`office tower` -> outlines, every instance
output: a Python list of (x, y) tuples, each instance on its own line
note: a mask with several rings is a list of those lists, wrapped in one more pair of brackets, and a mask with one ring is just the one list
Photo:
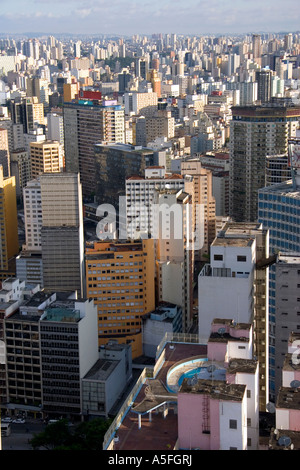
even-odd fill
[(282, 183), (286, 181), (291, 179), (291, 169), (289, 165), (288, 156), (286, 155), (267, 155), (266, 162), (266, 187), (275, 184)]
[(95, 173), (97, 184), (95, 194), (97, 201), (103, 204), (112, 204), (117, 209), (119, 206), (119, 198), (125, 195), (125, 187), (126, 179), (133, 175), (142, 176), (146, 167), (152, 166), (154, 161), (154, 151), (147, 148), (136, 147), (126, 144), (119, 144), (106, 145), (96, 144), (94, 147), (94, 159)]
[(156, 199), (157, 208), (156, 217), (156, 297), (158, 302), (168, 302), (180, 306), (182, 310), (182, 332), (188, 332), (192, 322), (193, 288), (194, 254), (194, 243), (192, 233), (193, 225), (192, 196), (182, 190), (173, 190), (167, 189), (157, 192)]
[(3, 168), (3, 173), (4, 177), (9, 177), (10, 175), (10, 154), (9, 150), (8, 133), (7, 129), (3, 128), (0, 128), (0, 164)]
[(25, 149), (21, 149), (17, 150), (13, 150), (10, 155), (11, 176), (14, 176), (16, 181), (16, 195), (18, 199), (23, 199), (23, 189), (31, 178), (31, 167), (30, 156)]
[(81, 380), (96, 362), (98, 358), (97, 325), (97, 318), (96, 309), (93, 301), (82, 299), (70, 299), (62, 300), (58, 299), (51, 304), (42, 315), (39, 323), (40, 329), (40, 346), (42, 381), (42, 392), (43, 412), (56, 417), (62, 416), (66, 418), (79, 419), (82, 415), (82, 403)]
[(135, 59), (135, 76), (142, 79), (146, 80), (149, 66), (148, 61), (146, 58), (142, 57), (139, 57)]
[(268, 310), (268, 293), (269, 271), (268, 263), (269, 249), (269, 235), (267, 230), (257, 223), (232, 223), (228, 222), (223, 228), (212, 243), (210, 251), (210, 264), (206, 264), (201, 271), (198, 278), (198, 306), (199, 336), (204, 340), (208, 338), (213, 317), (222, 319), (231, 317), (236, 323), (253, 323), (253, 338), (254, 352), (259, 362), (259, 381), (260, 411), (266, 411), (266, 405), (269, 400), (269, 345)]
[[(209, 254), (210, 246), (216, 235), (216, 206), (215, 199), (212, 194), (212, 171), (202, 167), (200, 160), (191, 158), (181, 162), (181, 174), (186, 176), (190, 174), (193, 178), (193, 185), (194, 223), (195, 228), (202, 243), (199, 247), (198, 258), (201, 259), (206, 258)], [(199, 209), (197, 212), (197, 205)]]
[[(269, 230), (269, 234), (270, 254), (275, 254), (280, 251), (284, 253), (300, 253), (300, 237), (299, 233), (300, 219), (300, 185), (297, 164), (296, 158), (292, 160), (289, 155), (293, 178), (283, 183), (273, 185), (260, 189), (258, 195), (258, 221), (262, 224), (264, 228)], [(276, 324), (276, 285), (275, 266), (270, 266), (270, 284), (269, 293), (270, 303), (269, 307), (270, 317), (270, 391), (271, 397), (275, 398), (275, 352)], [(296, 144), (289, 143), (292, 148)]]
[(299, 332), (300, 300), (300, 296), (299, 292), (300, 286), (300, 253), (283, 253), (281, 252), (277, 254), (276, 264), (274, 264), (275, 272), (275, 323), (276, 327), (275, 342), (275, 396), (277, 397), (279, 389), (282, 385), (282, 372), (287, 352), (287, 346), (289, 338), (292, 332)]
[(63, 171), (63, 161), (59, 143), (54, 141), (47, 141), (40, 142), (31, 142), (30, 145), (31, 174), (32, 179), (36, 178), (40, 175), (44, 173), (54, 173)]
[(237, 221), (253, 221), (257, 219), (258, 190), (264, 187), (266, 179), (265, 172), (267, 155), (287, 153), (288, 138), (295, 135), (300, 115), (300, 108), (295, 106), (274, 105), (270, 104), (265, 106), (232, 107), (232, 120), (230, 124), (230, 141), (229, 145), (230, 155), (230, 216)]
[(84, 292), (84, 251), (82, 201), (82, 197), (80, 179), (78, 174), (70, 173), (53, 173), (40, 175), (42, 210), (42, 228), (41, 232), (42, 244), (43, 278), (45, 289), (59, 292), (69, 290), (73, 291), (77, 290), (80, 297)]
[(176, 190), (185, 189), (187, 181), (191, 179), (180, 175), (166, 173), (165, 167), (152, 166), (145, 169), (144, 176), (131, 176), (126, 179), (126, 184), (125, 188), (126, 194), (126, 223), (127, 237), (131, 239), (154, 237), (154, 216), (156, 196), (157, 191), (163, 190), (167, 188)]
[(260, 64), (261, 56), (261, 36), (258, 34), (253, 34), (252, 39), (252, 49), (253, 57), (254, 61)]
[(15, 256), (19, 253), (18, 234), (18, 222), (17, 215), (16, 192), (15, 178), (13, 177), (5, 178), (3, 174), (3, 169), (0, 165), (0, 208), (1, 236), (1, 246), (0, 269), (0, 280), (4, 280), (8, 277), (15, 275)]
[(132, 77), (130, 73), (128, 73), (127, 69), (123, 69), (122, 74), (121, 72), (118, 76), (119, 89), (119, 93), (123, 94), (124, 93), (127, 91), (127, 87)]
[(93, 299), (98, 311), (98, 335), (99, 345), (105, 345), (112, 338), (122, 344), (131, 344), (133, 359), (142, 355), (142, 317), (154, 309), (155, 305), (154, 279), (155, 275), (155, 265), (153, 245), (153, 239), (136, 241), (98, 241), (87, 243), (85, 255), (86, 271), (86, 293), (88, 299)]
[(114, 101), (104, 101), (97, 103), (84, 99), (73, 103), (64, 103), (63, 111), (64, 121), (65, 149), (65, 161), (66, 171), (80, 172), (83, 193), (84, 197), (91, 197), (95, 194), (97, 185), (94, 146), (97, 143), (106, 142), (111, 143), (116, 142), (125, 143), (125, 128), (124, 109)]
[(16, 100), (11, 100), (10, 105), (11, 118), (14, 124), (22, 124), (23, 126), (24, 133), (27, 134), (31, 131), (34, 130), (36, 125), (44, 125), (44, 108), (43, 103), (39, 103), (36, 97), (29, 97), (27, 98), (23, 98), (18, 101)]
[(260, 100), (262, 104), (264, 103), (268, 103), (271, 99), (271, 87), (272, 75), (272, 71), (268, 69), (263, 69), (261, 70), (256, 72), (256, 80), (258, 85), (258, 89), (257, 98), (259, 102)]

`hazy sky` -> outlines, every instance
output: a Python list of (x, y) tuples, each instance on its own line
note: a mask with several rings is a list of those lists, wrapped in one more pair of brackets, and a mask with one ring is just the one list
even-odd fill
[(295, 31), (300, 30), (300, 15), (299, 0), (88, 0), (0, 0), (0, 32), (7, 33), (39, 32), (52, 33), (114, 34), (125, 35), (158, 33), (199, 34), (238, 33), (264, 31), (264, 32)]

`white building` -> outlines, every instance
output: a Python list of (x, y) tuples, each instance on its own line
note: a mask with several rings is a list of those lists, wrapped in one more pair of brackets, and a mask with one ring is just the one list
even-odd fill
[(24, 248), (28, 251), (41, 252), (41, 239), (42, 217), (42, 211), (41, 190), (40, 179), (38, 178), (29, 182), (28, 182), (26, 186), (23, 191), (24, 209), (24, 219), (25, 233), (26, 245)]
[(126, 181), (126, 224), (128, 237), (134, 239), (143, 237), (147, 238), (149, 234), (154, 236), (153, 216), (153, 205), (155, 202), (155, 194), (159, 191), (165, 189), (175, 189), (177, 190), (186, 188), (190, 178), (185, 178), (180, 175), (168, 174), (163, 166), (159, 166), (145, 168), (145, 178), (135, 176), (129, 177)]

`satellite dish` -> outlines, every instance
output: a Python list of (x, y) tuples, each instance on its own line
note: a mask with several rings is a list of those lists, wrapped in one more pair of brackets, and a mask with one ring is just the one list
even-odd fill
[(225, 328), (219, 328), (218, 331), (219, 334), (221, 335), (225, 334), (226, 330)]
[(270, 402), (266, 405), (266, 407), (267, 411), (271, 413), (274, 413), (275, 411), (275, 407), (274, 403)]
[(300, 386), (300, 381), (298, 380), (294, 380), (290, 383), (290, 387), (295, 388), (299, 388)]
[(279, 438), (278, 443), (280, 446), (284, 446), (285, 447), (290, 445), (291, 444), (291, 440), (290, 437), (284, 435)]

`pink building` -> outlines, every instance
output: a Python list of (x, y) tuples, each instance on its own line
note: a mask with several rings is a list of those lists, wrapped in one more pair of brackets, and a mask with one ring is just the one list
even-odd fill
[(288, 347), (288, 351), (286, 355), (282, 371), (282, 385), (279, 389), (276, 401), (275, 410), (275, 427), (274, 431), (270, 437), (269, 449), (274, 450), (280, 449), (291, 450), (300, 450), (300, 348), (300, 334), (292, 332), (289, 339)]
[[(252, 356), (252, 328), (250, 324), (236, 324), (231, 320), (215, 319), (212, 324), (211, 334), (207, 347), (207, 370), (211, 373), (208, 380), (199, 380), (195, 381), (185, 378), (178, 392), (178, 449), (227, 450), (233, 449), (242, 450), (258, 450), (259, 440), (259, 425), (258, 402), (259, 396), (258, 363)], [(225, 370), (225, 380), (215, 380), (217, 370), (223, 367)]]

